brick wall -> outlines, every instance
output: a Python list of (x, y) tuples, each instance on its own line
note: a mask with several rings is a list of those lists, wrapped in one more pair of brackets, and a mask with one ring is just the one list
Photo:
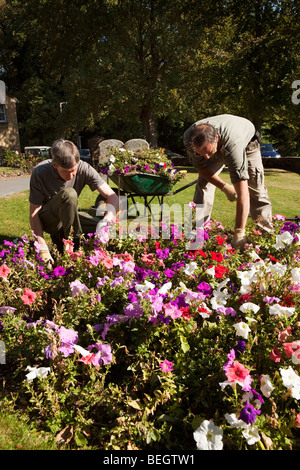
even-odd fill
[(0, 154), (2, 149), (6, 149), (20, 152), (21, 151), (20, 147), (19, 132), (18, 126), (16, 104), (17, 100), (6, 93), (6, 122), (0, 122)]

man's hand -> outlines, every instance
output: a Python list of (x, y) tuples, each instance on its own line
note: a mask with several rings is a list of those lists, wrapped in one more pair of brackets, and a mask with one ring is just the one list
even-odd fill
[(99, 221), (96, 227), (96, 233), (100, 231), (101, 231), (102, 228), (106, 227), (110, 227), (112, 224), (112, 222), (107, 220), (105, 218), (101, 220), (100, 219), (100, 223)]
[(40, 258), (44, 261), (46, 267), (50, 269), (54, 263), (54, 261), (51, 255), (47, 246), (45, 245), (44, 245), (40, 247), (39, 254)]
[(237, 195), (235, 190), (233, 186), (228, 184), (229, 183), (225, 183), (225, 184), (221, 190), (226, 196), (229, 201), (233, 202), (237, 200)]
[(244, 248), (244, 247), (247, 242), (247, 240), (245, 236), (245, 229), (235, 229), (233, 238), (231, 243), (233, 248), (238, 249), (240, 249)]

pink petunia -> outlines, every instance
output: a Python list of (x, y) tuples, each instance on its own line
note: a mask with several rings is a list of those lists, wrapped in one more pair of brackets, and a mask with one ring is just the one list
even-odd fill
[(85, 355), (78, 359), (78, 362), (83, 362), (85, 364), (92, 364), (95, 357), (94, 353), (92, 353)]
[(162, 363), (159, 364), (159, 365), (164, 373), (172, 372), (173, 370), (173, 364), (172, 362), (165, 359)]
[(292, 331), (291, 325), (285, 329), (279, 332), (278, 336), (278, 340), (281, 342), (287, 341), (285, 340), (291, 335)]
[(234, 361), (230, 366), (226, 368), (225, 372), (227, 377), (230, 382), (234, 382), (236, 381), (242, 385), (245, 380), (248, 376), (249, 376), (250, 372), (247, 368), (237, 361)]
[(74, 243), (70, 240), (63, 239), (63, 242), (65, 246), (66, 251), (69, 255), (73, 253), (74, 245)]
[(1, 267), (0, 265), (0, 277), (5, 278), (7, 278), (10, 273), (11, 273), (11, 269), (4, 263)]
[(25, 305), (29, 305), (33, 303), (34, 303), (35, 299), (37, 294), (30, 289), (29, 288), (25, 288), (22, 296), (21, 297)]
[(104, 265), (107, 269), (111, 269), (112, 268), (114, 263), (113, 261), (114, 260), (108, 257), (106, 257), (102, 260)]
[(166, 316), (170, 316), (172, 319), (176, 319), (182, 316), (182, 311), (175, 305), (171, 304), (171, 302), (169, 302), (163, 305), (163, 306), (165, 313)]
[(272, 350), (270, 354), (270, 359), (275, 362), (278, 363), (281, 361), (281, 353), (279, 349), (275, 346)]

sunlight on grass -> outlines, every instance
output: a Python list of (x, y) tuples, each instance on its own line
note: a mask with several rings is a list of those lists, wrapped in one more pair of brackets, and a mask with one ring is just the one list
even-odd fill
[(37, 433), (25, 419), (24, 417), (13, 413), (8, 414), (7, 412), (0, 412), (0, 450), (55, 450), (56, 446), (53, 437), (50, 438), (49, 435), (45, 435), (41, 433)]
[[(284, 215), (288, 218), (292, 218), (299, 215), (300, 199), (300, 179), (299, 174), (277, 169), (266, 169), (265, 174), (266, 185), (273, 205), (273, 214), (280, 213)], [(24, 234), (31, 234), (29, 223), (29, 191), (25, 191), (18, 194), (5, 197), (0, 199), (0, 241), (6, 238), (13, 238), (22, 236)], [(212, 217), (226, 226), (230, 227), (234, 225), (235, 215), (235, 203), (229, 202), (221, 191), (216, 190)], [(164, 203), (170, 207), (177, 205), (182, 206), (192, 200), (194, 193), (195, 187), (194, 185), (174, 195), (164, 197)], [(79, 197), (79, 207), (83, 210), (88, 210), (95, 202), (98, 192), (92, 192), (87, 186)], [(185, 178), (178, 183), (174, 189), (182, 187), (196, 179), (198, 174), (190, 168)], [(228, 172), (224, 171), (221, 176), (226, 182), (230, 181)], [(180, 222), (181, 214), (174, 214), (174, 223)], [(143, 203), (143, 198), (136, 198), (136, 202)], [(158, 204), (157, 200), (153, 200), (153, 203)], [(130, 212), (134, 215), (133, 208)], [(150, 217), (148, 213), (148, 219), (150, 222)]]

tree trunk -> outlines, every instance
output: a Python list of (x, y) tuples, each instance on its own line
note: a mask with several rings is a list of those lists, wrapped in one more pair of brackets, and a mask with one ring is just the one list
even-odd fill
[(142, 112), (141, 115), (141, 119), (145, 136), (145, 137), (151, 148), (157, 148), (157, 132), (155, 118), (155, 112), (150, 109), (145, 108)]

